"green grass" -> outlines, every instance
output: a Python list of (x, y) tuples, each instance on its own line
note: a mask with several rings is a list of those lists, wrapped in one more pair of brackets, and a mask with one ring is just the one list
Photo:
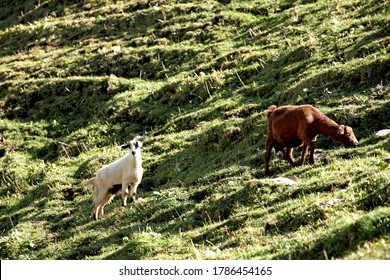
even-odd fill
[[(342, 0), (338, 1), (132, 1), (68, 1), (62, 4), (55, 1), (3, 1), (0, 10), (0, 259), (389, 259), (390, 237), (389, 178), (390, 138), (375, 136), (376, 131), (390, 127), (389, 77), (390, 69), (390, 5), (385, 1)], [(269, 105), (300, 104), (313, 104), (337, 122), (352, 126), (360, 144), (356, 149), (347, 149), (328, 137), (320, 136), (316, 143), (318, 156), (314, 165), (293, 168), (274, 153), (270, 166), (276, 176), (297, 178), (297, 183), (291, 186), (274, 183), (264, 176), (263, 165), (266, 128), (266, 111)], [(102, 166), (125, 154), (115, 147), (138, 135), (147, 134), (143, 149), (144, 177), (138, 192), (144, 201), (122, 208), (118, 198), (106, 207), (106, 218), (92, 221), (91, 208), (92, 189), (80, 184)]]

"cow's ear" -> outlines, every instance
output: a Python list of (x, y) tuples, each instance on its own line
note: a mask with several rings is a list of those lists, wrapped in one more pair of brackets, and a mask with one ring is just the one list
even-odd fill
[(340, 125), (338, 129), (337, 134), (343, 135), (345, 132), (345, 126), (344, 125)]

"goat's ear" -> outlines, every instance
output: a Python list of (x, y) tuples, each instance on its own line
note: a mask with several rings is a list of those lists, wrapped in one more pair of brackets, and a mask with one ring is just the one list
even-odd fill
[(345, 132), (345, 126), (344, 125), (340, 125), (338, 129), (337, 134), (343, 135)]
[(128, 148), (130, 148), (130, 144), (127, 144), (120, 146), (122, 150)]
[(136, 149), (140, 148), (140, 150), (142, 146), (142, 142), (138, 141), (137, 142), (136, 140), (134, 144)]

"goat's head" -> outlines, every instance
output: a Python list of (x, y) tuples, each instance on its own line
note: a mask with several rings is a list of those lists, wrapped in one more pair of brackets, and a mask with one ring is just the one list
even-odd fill
[(340, 125), (338, 130), (337, 133), (338, 138), (337, 140), (346, 146), (350, 146), (354, 147), (357, 146), (358, 142), (358, 141), (355, 136), (352, 128), (348, 126)]
[(129, 148), (132, 154), (132, 155), (136, 155), (137, 151), (140, 150), (143, 144), (142, 143), (140, 140), (144, 138), (142, 137), (138, 136), (126, 144), (121, 146), (121, 149), (124, 149)]

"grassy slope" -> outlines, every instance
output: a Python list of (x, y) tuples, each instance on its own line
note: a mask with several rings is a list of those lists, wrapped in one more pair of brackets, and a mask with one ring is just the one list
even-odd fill
[[(389, 77), (390, 69), (390, 7), (386, 1), (358, 0), (323, 1), (134, 1), (68, 1), (64, 4), (48, 1), (3, 1), (0, 8), (0, 205), (0, 258), (5, 259), (315, 259), (331, 258), (352, 259), (390, 259), (389, 166), (383, 160), (390, 157), (390, 137), (375, 137), (376, 130), (390, 127)], [(297, 176), (298, 184), (291, 186), (280, 185), (264, 180), (263, 165), (266, 123), (264, 113), (270, 104), (304, 104), (315, 104), (336, 121), (353, 126), (361, 145), (355, 149), (345, 149), (327, 137), (318, 137), (319, 158), (313, 166), (293, 168), (274, 155), (270, 168), (280, 176)], [(123, 155), (115, 147), (136, 135), (148, 133), (143, 152), (145, 175), (139, 191), (145, 202), (122, 209), (118, 200), (107, 206), (105, 219), (95, 222), (91, 216), (91, 190), (80, 185), (101, 166)]]

